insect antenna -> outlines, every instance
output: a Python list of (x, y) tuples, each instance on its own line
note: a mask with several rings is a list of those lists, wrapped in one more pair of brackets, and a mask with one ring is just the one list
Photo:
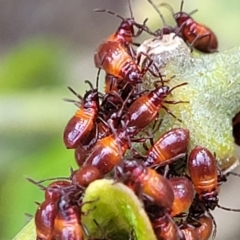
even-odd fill
[(188, 84), (189, 83), (185, 82), (180, 84), (179, 84), (173, 87), (169, 90), (169, 94), (174, 90), (177, 88)]
[(105, 12), (114, 16), (121, 19), (123, 22), (125, 20), (122, 16), (110, 10), (106, 9), (94, 9), (95, 12)]
[(88, 80), (83, 81), (88, 84), (92, 90), (94, 89), (92, 83)]
[(82, 101), (83, 101), (83, 97), (75, 91), (72, 87), (68, 86), (67, 88), (76, 96)]
[(134, 19), (133, 14), (131, 3), (130, 1), (132, 0), (128, 0), (129, 9), (130, 13), (131, 19)]
[(181, 14), (183, 9), (184, 0), (182, 0), (181, 2), (180, 9)]
[(146, 0), (149, 2), (159, 15), (163, 23), (164, 27), (167, 25), (165, 20), (162, 14), (155, 4), (151, 1), (153, 0)]
[(158, 5), (158, 6), (167, 8), (172, 14), (173, 18), (174, 16), (174, 11), (172, 7), (167, 3), (162, 3)]
[(34, 184), (39, 186), (40, 187), (47, 188), (41, 185), (41, 183), (43, 183), (47, 181), (58, 180), (64, 180), (62, 179), (66, 180), (70, 180), (70, 178), (68, 177), (57, 177), (47, 178), (42, 180), (36, 181), (28, 177), (26, 177), (27, 180)]
[(240, 212), (240, 209), (234, 209), (222, 206), (218, 204), (217, 203), (217, 207), (224, 210), (229, 211), (236, 212)]

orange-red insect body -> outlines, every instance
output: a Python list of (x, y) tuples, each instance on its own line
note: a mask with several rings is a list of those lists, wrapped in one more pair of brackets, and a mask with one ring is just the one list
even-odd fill
[[(74, 155), (76, 162), (80, 168), (82, 166), (86, 158), (89, 154), (92, 148), (95, 144), (97, 140), (99, 137), (99, 130), (98, 125), (95, 121), (94, 125), (95, 125), (93, 129), (89, 133), (88, 132), (86, 137), (84, 137), (76, 147), (74, 151)], [(99, 117), (99, 116), (100, 115), (96, 116)]]
[(82, 240), (84, 239), (82, 226), (81, 227), (80, 220), (80, 215), (81, 215), (80, 211), (77, 206), (73, 206), (66, 200), (62, 197), (58, 204), (58, 210), (57, 215), (54, 221), (54, 235), (55, 239), (66, 240)]
[(95, 124), (99, 107), (99, 102), (98, 93), (97, 89), (93, 89), (88, 91), (87, 91), (83, 99), (82, 105), (81, 106), (74, 116), (70, 119), (65, 128), (63, 137), (64, 141), (65, 144), (67, 148), (76, 148), (83, 138), (85, 138), (96, 128)]
[[(54, 226), (54, 222), (56, 218), (59, 211), (58, 205), (57, 204), (61, 197), (67, 195), (70, 197), (70, 194), (75, 190), (74, 187), (70, 181), (59, 180), (53, 182), (46, 187), (45, 192), (45, 201), (39, 205), (35, 215), (35, 223), (37, 235), (37, 239), (42, 240), (50, 240), (55, 239)], [(42, 188), (44, 186), (38, 185)]]
[(174, 27), (172, 30), (182, 37), (184, 41), (188, 42), (191, 46), (200, 51), (207, 53), (209, 53), (217, 51), (218, 45), (218, 41), (216, 36), (211, 29), (193, 20), (193, 19), (190, 15), (197, 11), (195, 10), (188, 14), (182, 11), (183, 7), (184, 0), (182, 0), (181, 3), (180, 11), (174, 14), (174, 12), (172, 8), (169, 4), (165, 3), (159, 5), (167, 7), (172, 13), (175, 20), (176, 20), (177, 26), (174, 30)]
[[(207, 209), (213, 210), (217, 207), (229, 211), (240, 212), (240, 209), (234, 209), (226, 207), (220, 206), (218, 203), (219, 185), (224, 181), (226, 181), (226, 175), (222, 174), (222, 173), (218, 168), (217, 163), (215, 158), (209, 150), (203, 147), (197, 146), (191, 152), (188, 159), (188, 170), (195, 189), (197, 193), (196, 198), (196, 202), (200, 202), (199, 207), (202, 206), (203, 213)], [(192, 210), (193, 216), (197, 214), (196, 209), (197, 203), (194, 207), (191, 206)], [(240, 176), (238, 174), (234, 173), (227, 173), (235, 175)], [(214, 230), (214, 236), (216, 231)], [(213, 221), (213, 216), (212, 219)], [(215, 221), (214, 224), (215, 226)]]
[(109, 126), (108, 126), (102, 122), (98, 123), (98, 138), (101, 139), (111, 134), (111, 130), (110, 130)]
[(192, 182), (200, 200), (206, 203), (212, 211), (216, 206), (218, 202), (218, 187), (217, 189), (218, 181), (218, 172), (217, 163), (215, 158), (209, 150), (205, 148), (200, 146), (196, 146), (191, 152), (188, 159), (188, 169)]
[(196, 228), (196, 230), (200, 238), (200, 240), (208, 240), (210, 237), (212, 233), (213, 227), (213, 223), (211, 218), (204, 215), (198, 219), (198, 221), (201, 225), (200, 227)]
[[(193, 47), (198, 50), (205, 53), (209, 53), (216, 52), (218, 47), (218, 41), (216, 36), (213, 31), (209, 28), (201, 24), (196, 22), (191, 16), (191, 14), (195, 13), (197, 11), (195, 10), (188, 14), (182, 11), (183, 7), (184, 0), (182, 0), (181, 3), (180, 11), (174, 14), (174, 12), (172, 8), (169, 4), (165, 3), (159, 4), (168, 8), (172, 13), (177, 25), (175, 28), (165, 28), (164, 30), (171, 32), (175, 32), (178, 35), (183, 38), (184, 41), (189, 43), (191, 47)], [(162, 33), (161, 28), (160, 31), (161, 35)]]
[[(135, 54), (133, 50), (130, 45), (133, 41), (133, 37), (136, 37), (140, 35), (143, 29), (140, 27), (143, 26), (134, 21), (133, 17), (125, 19), (122, 17), (108, 10), (96, 10), (98, 11), (107, 12), (120, 18), (122, 21), (117, 31), (113, 34), (105, 41), (100, 45), (95, 53), (94, 58), (95, 66), (98, 68), (102, 68), (109, 74), (114, 76), (121, 80), (129, 82), (133, 84), (142, 83), (142, 78), (143, 72), (139, 68), (137, 64), (135, 63), (133, 58)], [(136, 26), (139, 30), (135, 35), (134, 31), (134, 26)], [(132, 16), (132, 10), (131, 13)]]
[[(119, 98), (120, 96), (122, 101), (123, 101), (128, 97), (129, 93), (133, 90), (134, 86), (132, 84), (128, 83), (127, 83), (123, 80), (117, 78), (111, 75), (107, 74), (106, 73), (105, 82), (105, 93), (109, 95), (111, 95), (111, 93), (115, 92), (119, 94)], [(116, 100), (118, 104), (119, 100), (120, 99), (112, 98), (115, 100), (111, 103), (114, 103), (114, 105)], [(103, 107), (108, 108), (108, 106), (106, 105)], [(110, 97), (110, 101), (112, 100)]]
[(171, 218), (171, 217), (167, 215), (163, 215), (163, 216), (157, 218), (151, 221), (154, 231), (156, 235), (159, 240), (181, 240), (181, 233), (177, 226)]
[(185, 240), (205, 240), (201, 238), (200, 238), (198, 233), (195, 227), (191, 226), (193, 227), (190, 226), (188, 227), (187, 227), (183, 229), (181, 229), (182, 234), (183, 233)]
[(209, 28), (199, 23), (198, 23), (191, 18), (189, 14), (183, 12), (179, 12), (174, 14), (174, 17), (180, 30), (182, 38), (186, 41), (193, 47), (199, 51), (207, 53), (216, 52), (218, 47), (218, 41), (216, 36), (213, 31)]
[(54, 219), (55, 219), (57, 212), (57, 207), (55, 202), (53, 201), (45, 201), (39, 205), (35, 215), (35, 225), (36, 229), (37, 239), (42, 240), (52, 240), (53, 238)]
[(135, 191), (140, 189), (144, 195), (145, 195), (150, 198), (151, 202), (167, 210), (171, 210), (174, 199), (174, 195), (173, 190), (170, 183), (166, 178), (159, 174), (153, 169), (147, 168), (141, 165), (137, 162), (136, 161), (126, 162), (125, 160), (124, 173), (129, 174), (129, 178), (127, 182), (127, 185)]
[(61, 180), (63, 181), (55, 181), (48, 185), (48, 186), (45, 191), (45, 200), (54, 202), (58, 201), (60, 197), (61, 197), (63, 193), (67, 193), (70, 189), (69, 187), (72, 185), (71, 182)]
[[(147, 94), (142, 95), (142, 96), (132, 103), (128, 110), (129, 118), (127, 122), (128, 131), (132, 133), (131, 134), (135, 135), (136, 134), (151, 123), (154, 119), (157, 120), (159, 111), (162, 108), (172, 115), (167, 108), (163, 105), (165, 101), (165, 98), (175, 89), (179, 87), (188, 84), (186, 83), (182, 83), (171, 88), (167, 86), (157, 86), (154, 90)], [(183, 101), (175, 102), (176, 101), (170, 103), (174, 104), (179, 103)]]
[(83, 148), (82, 145), (78, 145), (75, 150), (74, 154), (77, 165), (80, 167), (84, 164), (85, 161), (87, 156), (89, 155), (89, 151), (88, 150)]
[(74, 184), (79, 185), (83, 187), (86, 187), (92, 182), (103, 177), (100, 172), (95, 166), (87, 165), (88, 166), (83, 166), (82, 168), (77, 170), (73, 172), (71, 176), (72, 182)]
[(129, 141), (126, 130), (122, 129), (118, 129), (115, 134), (112, 134), (108, 136), (98, 140), (96, 144), (93, 148), (90, 154), (87, 158), (84, 164), (85, 165), (91, 165), (97, 167), (102, 175), (104, 175), (110, 172), (121, 160), (126, 151), (129, 147)]
[(98, 68), (103, 68), (108, 74), (112, 75), (117, 78), (128, 82), (134, 84), (141, 83), (142, 81), (142, 75), (143, 75), (137, 64), (135, 63), (133, 59), (129, 54), (126, 49), (120, 42), (114, 41), (106, 41), (100, 45), (98, 49), (95, 53), (94, 58), (95, 66)]
[(121, 80), (120, 80), (112, 75), (108, 74), (106, 74), (105, 79), (105, 93), (107, 94), (113, 91), (118, 92), (119, 88), (118, 90), (118, 86)]
[(171, 212), (171, 216), (175, 216), (180, 214), (187, 210), (190, 206), (192, 203), (194, 196), (194, 191), (191, 181), (184, 177), (173, 177), (175, 178), (170, 178), (169, 181), (171, 184), (174, 194), (174, 200)]
[(53, 238), (54, 220), (58, 212), (57, 203), (63, 194), (65, 194), (70, 191), (71, 182), (67, 181), (57, 181), (53, 182), (49, 185), (48, 186), (45, 191), (45, 201), (39, 205), (35, 215), (35, 223), (37, 235), (37, 239), (42, 240), (52, 240)]
[(149, 150), (147, 153), (147, 158), (145, 159), (143, 164), (148, 167), (155, 165), (163, 165), (171, 163), (171, 160), (173, 160), (180, 155), (185, 153), (187, 150), (189, 139), (189, 130), (181, 128), (175, 128), (168, 131), (162, 135), (160, 137)]

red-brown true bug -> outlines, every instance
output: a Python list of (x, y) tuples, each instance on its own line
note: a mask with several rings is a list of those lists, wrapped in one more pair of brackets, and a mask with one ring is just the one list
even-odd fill
[[(69, 121), (66, 126), (64, 131), (63, 138), (65, 145), (68, 148), (76, 148), (81, 141), (85, 138), (87, 138), (88, 134), (95, 130), (96, 126), (96, 122), (99, 106), (99, 98), (98, 85), (99, 79), (100, 69), (99, 69), (96, 82), (96, 89), (94, 89), (92, 85), (89, 81), (84, 81), (89, 84), (91, 88), (91, 90), (87, 91), (82, 100), (82, 103), (80, 107), (76, 113)], [(69, 88), (76, 96), (79, 96), (73, 89)]]
[(35, 214), (35, 225), (37, 237), (37, 239), (42, 240), (52, 240), (53, 238), (54, 219), (55, 219), (57, 213), (57, 209), (56, 204), (54, 201), (49, 201), (45, 200), (44, 202), (39, 205), (37, 210)]
[(96, 144), (93, 148), (90, 154), (87, 158), (83, 166), (90, 165), (97, 167), (102, 175), (104, 175), (108, 173), (121, 161), (122, 157), (130, 146), (129, 145), (129, 140), (127, 132), (125, 129), (121, 128), (122, 129), (117, 129), (116, 132), (108, 136), (98, 140)]
[[(184, 227), (186, 224), (187, 226), (190, 225), (196, 227), (194, 228), (198, 228), (201, 227), (201, 223), (197, 220), (200, 219), (207, 214), (211, 220), (211, 225), (210, 223), (209, 229), (214, 227), (213, 236), (213, 238), (215, 238), (217, 230), (217, 226), (216, 222), (207, 205), (199, 199), (197, 194), (196, 194), (191, 205), (189, 209), (188, 214), (184, 223), (183, 222)], [(206, 234), (208, 232), (207, 228), (206, 230)], [(203, 234), (204, 236), (204, 233)]]
[(39, 205), (34, 217), (37, 236), (37, 239), (52, 240), (53, 238), (54, 219), (55, 219), (57, 212), (57, 208), (56, 204), (62, 195), (67, 193), (69, 188), (71, 185), (71, 183), (67, 181), (56, 181), (52, 183), (46, 187), (43, 186), (39, 183), (29, 178), (27, 178), (29, 181), (37, 185), (41, 188), (45, 190), (45, 201)]
[(121, 43), (114, 41), (107, 41), (100, 45), (98, 49), (95, 53), (95, 66), (102, 68), (109, 74), (121, 80), (123, 80), (134, 85), (142, 82), (143, 76), (148, 69), (149, 71), (149, 67), (152, 63), (152, 60), (146, 67), (141, 70), (138, 66), (138, 62), (140, 62), (140, 57), (143, 53), (137, 57), (137, 64), (134, 60), (129, 54), (125, 48)]
[(195, 189), (198, 195), (199, 199), (205, 202), (206, 201), (213, 204), (213, 206), (209, 206), (210, 209), (214, 209), (218, 201), (218, 187), (217, 189), (218, 183), (218, 170), (217, 163), (214, 156), (212, 154), (209, 150), (205, 148), (200, 146), (195, 146), (197, 147), (193, 148), (189, 155), (188, 160), (188, 170)]
[(159, 218), (154, 221), (152, 221), (152, 225), (155, 233), (158, 239), (175, 240), (180, 240), (181, 238), (179, 235), (179, 233), (176, 225), (173, 220), (168, 217), (164, 216), (160, 218)]
[[(188, 217), (184, 222), (183, 219), (179, 222), (178, 223), (179, 227), (184, 235), (185, 239), (186, 240), (208, 240), (211, 235), (213, 228), (213, 220), (212, 216), (210, 217), (207, 216), (203, 213), (199, 214), (201, 215), (195, 215), (195, 218), (192, 219), (192, 222), (190, 219), (190, 223)], [(214, 222), (215, 227), (216, 227), (216, 223)], [(192, 210), (191, 208), (190, 211)], [(214, 235), (213, 238), (215, 237)]]
[(168, 131), (161, 135), (158, 139), (151, 147), (146, 154), (147, 156), (143, 163), (144, 165), (145, 166), (150, 167), (155, 165), (158, 166), (162, 166), (170, 163), (182, 156), (186, 153), (188, 145), (189, 139), (189, 131), (188, 129), (180, 128), (175, 128)]
[(106, 74), (105, 79), (105, 93), (107, 94), (113, 91), (118, 92), (119, 88), (118, 90), (118, 85), (121, 80), (120, 80), (112, 75), (108, 74)]
[[(75, 157), (77, 162), (79, 166), (86, 165), (84, 166), (91, 165), (100, 167), (100, 172), (104, 175), (106, 171), (106, 173), (111, 171), (115, 164), (121, 160), (121, 156), (125, 153), (129, 146), (130, 141), (127, 132), (125, 128), (119, 128), (119, 124), (120, 125), (124, 115), (125, 107), (129, 97), (131, 96), (131, 91), (125, 101), (121, 100), (121, 108), (116, 107), (117, 111), (113, 111), (110, 116), (105, 116), (107, 122), (98, 116), (99, 120), (97, 124), (98, 134), (97, 136), (98, 140), (94, 146), (90, 149), (86, 149), (79, 145), (75, 151)], [(102, 117), (104, 117), (106, 109), (101, 109)], [(121, 98), (117, 93), (114, 94), (109, 92), (109, 96), (113, 94), (119, 98)], [(108, 162), (107, 167), (103, 166)], [(105, 153), (99, 155), (100, 152)], [(104, 100), (102, 104), (104, 105)], [(93, 163), (91, 162), (95, 159)]]
[[(137, 37), (141, 34), (144, 29), (142, 28), (144, 27), (147, 20), (147, 19), (141, 24), (137, 23), (134, 19), (131, 5), (130, 0), (128, 0), (128, 3), (131, 17), (129, 18), (125, 18), (114, 12), (106, 9), (95, 9), (96, 12), (105, 12), (114, 16), (122, 20), (122, 21), (116, 32), (112, 34), (108, 37), (106, 41), (113, 42), (118, 42), (122, 44), (127, 50), (127, 51), (131, 56), (135, 55), (132, 48), (131, 47), (132, 44), (135, 45), (133, 42), (133, 38)], [(135, 34), (134, 28), (135, 26), (138, 30)]]
[(186, 85), (188, 83), (182, 83), (171, 88), (168, 86), (162, 86), (164, 85), (158, 86), (156, 82), (155, 85), (155, 89), (151, 91), (147, 94), (145, 94), (140, 97), (135, 101), (132, 104), (129, 108), (128, 111), (129, 118), (126, 124), (128, 129), (129, 133), (135, 135), (140, 131), (150, 124), (153, 120), (157, 121), (158, 120), (159, 110), (162, 108), (168, 113), (172, 115), (172, 116), (176, 118), (176, 116), (171, 112), (169, 110), (166, 106), (162, 105), (165, 103), (175, 104), (180, 103), (187, 103), (184, 101), (168, 101), (164, 99), (175, 89), (182, 86)]
[[(131, 95), (132, 91), (130, 93), (123, 103), (121, 109), (115, 113), (113, 113), (106, 123), (109, 127), (109, 132), (111, 129), (111, 134), (105, 133), (108, 135), (102, 138), (97, 141), (95, 145), (92, 149), (83, 166), (91, 165), (97, 167), (102, 175), (109, 173), (115, 166), (119, 164), (122, 158), (126, 151), (130, 148), (131, 144), (127, 129), (124, 122), (121, 120), (124, 115), (123, 111), (128, 100)], [(118, 122), (121, 121), (122, 126), (120, 128)]]
[(162, 239), (171, 240), (180, 240), (184, 239), (183, 236), (183, 234), (173, 220), (168, 214), (164, 212), (165, 211), (160, 209), (156, 209), (153, 206), (151, 211), (154, 213), (149, 212), (149, 209), (147, 209), (147, 212), (150, 218), (153, 229), (158, 240), (164, 240)]
[[(219, 186), (222, 181), (226, 181), (226, 175), (223, 175), (217, 165), (216, 159), (210, 151), (206, 148), (199, 146), (195, 146), (190, 153), (188, 159), (188, 169), (192, 182), (197, 193), (197, 197), (204, 205), (207, 209), (214, 210), (216, 206), (224, 210), (231, 211), (240, 212), (240, 209), (233, 209), (224, 207), (219, 205), (218, 202)], [(239, 176), (238, 174), (232, 173), (228, 173), (227, 175), (231, 174)]]
[(70, 189), (69, 187), (73, 184), (69, 181), (62, 180), (58, 180), (53, 182), (46, 187), (45, 194), (45, 200), (50, 201), (57, 201), (61, 195), (65, 192), (67, 193)]
[(78, 206), (71, 204), (70, 199), (69, 200), (67, 196), (64, 196), (58, 201), (57, 206), (58, 211), (54, 222), (54, 235), (55, 239), (68, 240), (72, 239), (77, 240), (83, 240), (84, 238), (83, 229), (80, 222), (81, 214), (81, 212)]
[[(82, 140), (77, 146), (75, 149), (74, 154), (75, 159), (78, 166), (81, 167), (83, 164), (85, 160), (89, 154), (92, 148), (95, 144), (97, 140), (99, 137), (99, 129), (98, 125), (99, 125), (96, 121), (96, 128), (95, 128), (84, 138)], [(99, 115), (96, 117), (99, 118)]]
[(100, 172), (95, 166), (87, 165), (88, 166), (84, 166), (77, 170), (72, 172), (71, 176), (72, 184), (78, 185), (82, 187), (88, 187), (89, 184), (94, 181), (103, 177)]
[[(114, 15), (122, 20), (122, 22), (119, 27), (116, 33), (113, 34), (99, 46), (95, 53), (94, 58), (95, 66), (98, 68), (103, 68), (108, 74), (112, 75), (120, 80), (123, 80), (130, 83), (134, 85), (142, 82), (142, 78), (145, 73), (149, 68), (152, 62), (147, 67), (140, 70), (138, 64), (140, 61), (141, 55), (136, 57), (137, 63), (135, 61), (135, 53), (131, 46), (129, 45), (133, 43), (133, 37), (136, 37), (140, 35), (144, 28), (146, 20), (142, 25), (135, 22), (133, 15), (131, 11), (131, 18), (126, 19), (119, 15), (111, 11), (102, 9), (104, 10), (95, 10), (101, 12), (106, 12), (110, 14)], [(134, 25), (139, 30), (135, 35), (134, 30)], [(130, 1), (129, 1), (129, 6), (131, 10)]]
[(195, 219), (199, 219), (206, 211), (211, 218), (214, 226), (213, 237), (216, 235), (217, 227), (216, 223), (214, 219), (209, 210), (213, 210), (217, 207), (229, 211), (240, 212), (240, 209), (234, 209), (221, 206), (218, 202), (219, 202), (218, 196), (219, 192), (219, 185), (224, 181), (226, 181), (226, 176), (231, 175), (239, 175), (234, 173), (229, 173), (225, 175), (221, 172), (217, 165), (216, 159), (213, 155), (209, 150), (205, 148), (200, 146), (196, 146), (190, 153), (188, 159), (188, 169), (192, 182), (197, 193), (190, 208), (188, 216), (188, 223)]
[[(127, 109), (126, 105), (128, 101), (131, 96), (134, 89), (135, 88), (133, 88), (129, 91), (128, 96), (125, 97), (124, 102), (123, 100), (119, 93), (115, 92), (111, 92), (105, 95), (102, 101), (101, 105), (99, 109), (96, 123), (97, 125), (97, 129), (96, 133), (92, 136), (92, 139), (89, 144), (89, 142), (84, 143), (83, 141), (79, 144), (75, 150), (75, 159), (79, 167), (80, 166), (81, 167), (92, 151), (93, 146), (95, 145), (96, 141), (106, 137), (112, 133), (108, 122), (106, 121), (110, 121), (113, 128), (117, 128), (120, 124), (121, 126), (121, 121), (123, 118), (123, 116)], [(88, 136), (91, 137), (91, 135)], [(89, 137), (87, 140), (88, 141)]]
[(83, 146), (79, 144), (76, 148), (74, 152), (74, 156), (77, 164), (79, 167), (83, 167), (82, 166), (84, 163), (86, 159), (89, 154), (90, 149), (89, 151), (86, 149), (82, 147)]
[(103, 122), (99, 122), (101, 123), (98, 123), (98, 132), (99, 130), (98, 135), (99, 139), (103, 138), (111, 134), (111, 132), (108, 125)]
[(204, 240), (200, 238), (198, 233), (196, 229), (194, 229), (196, 228), (192, 226), (188, 226), (185, 228), (181, 229), (182, 234), (183, 232), (184, 238), (186, 240)]
[(163, 176), (157, 173), (154, 169), (146, 168), (140, 163), (136, 161), (129, 161), (125, 160), (123, 164), (123, 173), (126, 174), (126, 184), (132, 189), (136, 192), (140, 191), (154, 204), (169, 211), (171, 210), (174, 199), (174, 195), (172, 187), (169, 181)]
[(189, 180), (185, 177), (173, 177), (175, 178), (170, 178), (169, 181), (172, 187), (174, 194), (174, 200), (171, 212), (171, 216), (176, 216), (184, 212), (189, 208), (192, 203), (194, 196), (194, 189), (190, 180)]
[(210, 238), (213, 228), (213, 222), (211, 218), (207, 216), (204, 215), (202, 216), (198, 219), (197, 220), (201, 225), (201, 226), (196, 228), (196, 230), (200, 238), (200, 240), (208, 240)]
[[(128, 97), (129, 93), (133, 90), (134, 86), (131, 84), (127, 83), (123, 80), (117, 78), (111, 75), (107, 74), (106, 73), (105, 82), (105, 92), (107, 95), (111, 95), (112, 92), (118, 93), (121, 98), (123, 101)], [(110, 97), (111, 98), (115, 96)], [(100, 104), (103, 105), (103, 104), (104, 103)], [(108, 107), (107, 104), (106, 107)], [(119, 99), (114, 99), (117, 100)]]
[(165, 3), (161, 4), (161, 6), (166, 6), (172, 12), (173, 16), (176, 21), (178, 28), (176, 31), (177, 34), (180, 34), (180, 38), (181, 36), (185, 42), (186, 40), (190, 45), (192, 47), (200, 51), (205, 53), (209, 53), (216, 52), (218, 47), (218, 41), (216, 36), (213, 31), (209, 28), (193, 20), (193, 19), (190, 15), (197, 11), (195, 10), (189, 14), (186, 13), (182, 11), (184, 2), (184, 0), (182, 0), (181, 3), (180, 11), (174, 14), (173, 10), (170, 5)]

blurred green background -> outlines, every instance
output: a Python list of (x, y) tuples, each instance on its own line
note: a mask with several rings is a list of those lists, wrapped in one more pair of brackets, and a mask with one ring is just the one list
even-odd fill
[[(49, 177), (69, 175), (69, 167), (75, 167), (73, 152), (65, 149), (62, 140), (63, 130), (67, 122), (77, 109), (74, 105), (63, 101), (62, 97), (76, 99), (67, 89), (66, 86), (71, 86), (82, 95), (86, 87), (83, 80), (88, 79), (94, 82), (98, 71), (94, 68), (93, 59), (93, 54), (99, 43), (116, 30), (120, 20), (107, 14), (93, 12), (93, 8), (107, 8), (129, 17), (128, 5), (126, 0), (87, 0), (74, 0), (68, 1), (50, 0), (0, 0), (0, 157), (0, 239), (6, 240), (11, 238), (26, 224), (27, 220), (23, 213), (35, 214), (36, 206), (33, 201), (42, 201), (43, 193), (34, 185), (26, 181), (25, 176), (29, 176), (37, 180)], [(195, 20), (205, 24), (214, 30), (219, 39), (220, 51), (240, 44), (240, 36), (238, 32), (240, 4), (239, 0), (228, 1), (224, 0), (185, 0), (184, 11), (189, 12), (197, 8), (199, 10), (194, 16)], [(237, 226), (240, 219), (240, 214), (216, 211), (214, 212), (218, 225), (217, 239), (223, 239), (234, 240), (239, 238), (240, 232)], [(133, 10), (137, 21), (141, 23), (147, 16), (154, 29), (161, 25), (161, 21), (156, 13), (145, 0), (132, 0)], [(227, 189), (220, 199), (225, 201), (223, 205), (240, 208), (240, 190), (237, 196), (233, 186), (237, 180), (229, 180)], [(163, 13), (169, 23), (174, 23), (170, 13), (162, 8)], [(180, 4), (179, 0), (168, 1), (177, 12)], [(158, 4), (164, 1), (154, 1)]]

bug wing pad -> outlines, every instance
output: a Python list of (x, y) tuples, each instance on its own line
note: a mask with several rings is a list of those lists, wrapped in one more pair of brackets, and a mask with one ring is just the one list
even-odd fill
[(87, 133), (92, 129), (94, 125), (91, 117), (91, 115), (89, 119), (89, 114), (83, 112), (81, 118), (79, 117), (73, 116), (68, 123), (64, 131), (64, 142), (67, 148), (76, 148), (78, 144), (86, 134)]

